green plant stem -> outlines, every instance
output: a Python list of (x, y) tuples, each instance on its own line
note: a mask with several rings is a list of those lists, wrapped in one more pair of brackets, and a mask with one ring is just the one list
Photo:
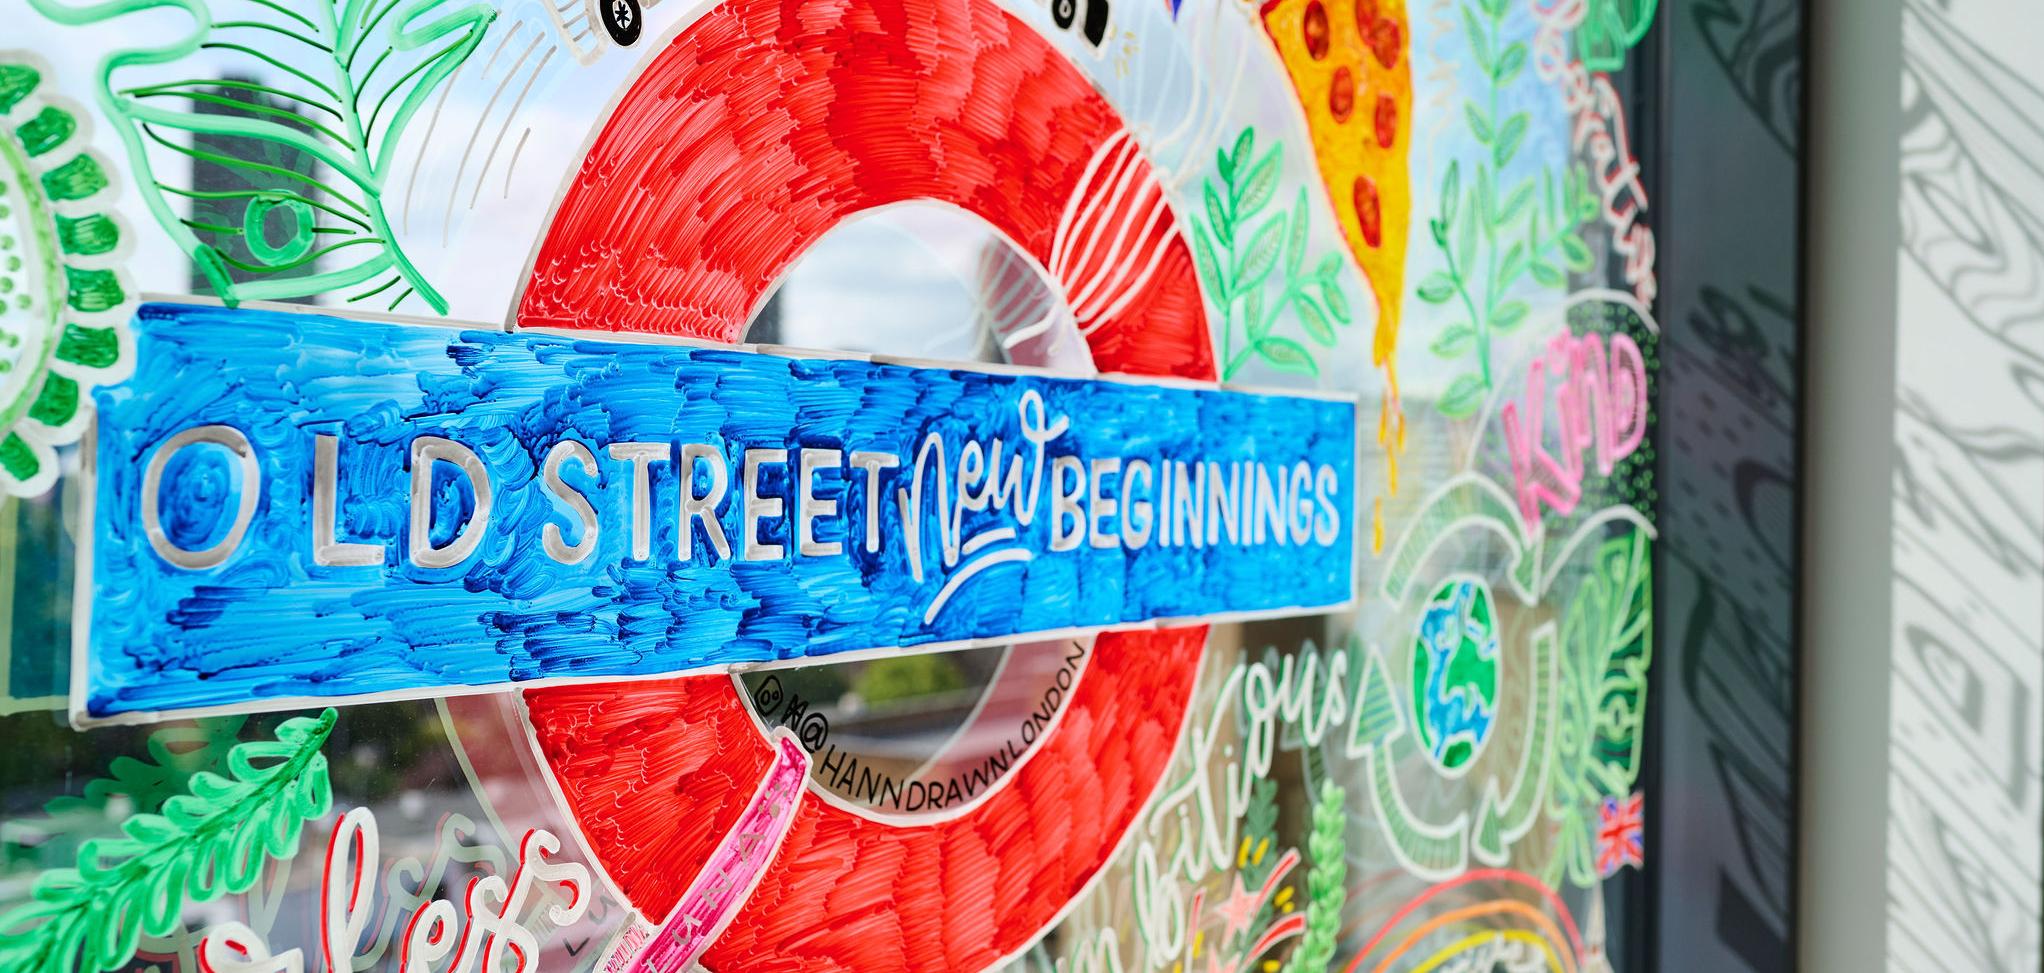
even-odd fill
[[(1224, 313), (1224, 331), (1222, 380), (1229, 380), (1240, 368), (1248, 363), (1254, 352), (1254, 344), (1244, 347), (1239, 354), (1230, 354), (1233, 313), (1232, 298)], [(1290, 306), (1295, 299), (1306, 294), (1299, 277), (1288, 275), (1284, 293), (1280, 299), (1268, 308), (1257, 331), (1268, 333), (1284, 309)]]
[[(1484, 313), (1472, 322), (1477, 337), (1482, 388), (1487, 392), (1494, 388), (1490, 355), (1492, 323), (1498, 301), (1497, 258), (1496, 234), (1491, 212), (1479, 212), (1481, 226), (1489, 252)], [(1502, 137), (1503, 127), (1498, 116), (1500, 88), (1497, 71), (1503, 53), (1499, 46), (1502, 37), (1501, 18), (1490, 15), (1488, 47), (1494, 59), (1489, 71), (1487, 117), (1490, 123), (1493, 139)], [(1478, 198), (1477, 203), (1486, 209), (1495, 201)]]
[[(1223, 337), (1222, 360), (1224, 364), (1221, 377), (1225, 381), (1230, 377), (1237, 366), (1233, 364), (1235, 360), (1232, 352), (1234, 325), (1234, 295), (1224, 295), (1221, 302), (1223, 313)], [(1227, 256), (1231, 263), (1233, 258), (1232, 247), (1229, 247)], [(1245, 349), (1245, 356), (1249, 352)]]
[(1441, 248), (1457, 293), (1471, 317), (1478, 341), (1480, 371), (1483, 388), (1488, 391), (1492, 386), (1489, 350), (1489, 331), (1486, 321), (1478, 313), (1474, 298), (1469, 289), (1464, 275), (1455, 258), (1453, 245), (1444, 244)]

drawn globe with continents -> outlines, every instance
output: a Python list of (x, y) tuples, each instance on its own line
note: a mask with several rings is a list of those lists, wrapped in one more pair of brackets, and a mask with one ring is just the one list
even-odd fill
[(1420, 741), (1431, 759), (1444, 770), (1458, 773), (1470, 765), (1488, 741), (1494, 725), (1499, 682), (1500, 645), (1489, 587), (1476, 578), (1460, 578), (1444, 582), (1422, 607), (1412, 651), (1411, 709)]

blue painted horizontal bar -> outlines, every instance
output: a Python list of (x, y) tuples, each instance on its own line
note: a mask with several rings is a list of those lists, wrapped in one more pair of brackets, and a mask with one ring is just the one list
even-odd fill
[(1218, 615), (1337, 607), (1351, 600), (1356, 499), (1356, 403), (1163, 384), (927, 367), (531, 332), (506, 333), (279, 312), (152, 304), (138, 312), (138, 371), (127, 383), (98, 390), (89, 615), (81, 624), (88, 718), (585, 677), (624, 677)]

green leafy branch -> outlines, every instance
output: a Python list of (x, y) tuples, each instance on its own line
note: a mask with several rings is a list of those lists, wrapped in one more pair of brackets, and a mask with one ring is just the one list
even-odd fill
[[(1269, 876), (1282, 856), (1277, 845), (1277, 830), (1279, 811), (1277, 800), (1278, 786), (1274, 780), (1263, 778), (1253, 783), (1243, 820), (1242, 837), (1237, 858), (1237, 866), (1241, 883), (1248, 889), (1258, 889)], [(1238, 956), (1247, 950), (1256, 937), (1255, 931), (1263, 928), (1273, 908), (1272, 902), (1265, 901), (1251, 922), (1247, 924), (1232, 947)]]
[(1447, 266), (1420, 281), (1416, 296), (1433, 305), (1457, 304), (1467, 318), (1448, 325), (1430, 346), (1432, 353), (1449, 360), (1474, 355), (1476, 368), (1455, 378), (1436, 405), (1444, 414), (1457, 418), (1473, 414), (1493, 387), (1491, 343), (1526, 322), (1532, 307), (1524, 300), (1510, 297), (1514, 287), (1528, 275), (1545, 287), (1566, 286), (1566, 271), (1585, 272), (1593, 266), (1592, 252), (1576, 228), (1596, 216), (1597, 202), (1585, 171), (1571, 166), (1559, 181), (1551, 168), (1501, 187), (1497, 182), (1518, 156), (1532, 121), (1527, 110), (1501, 116), (1501, 94), (1525, 69), (1529, 51), (1524, 41), (1505, 42), (1504, 23), (1510, 0), (1466, 0), (1459, 8), (1474, 61), (1486, 80), (1481, 100), (1464, 99), (1464, 115), (1475, 138), (1487, 151), (1475, 162), (1473, 178), (1465, 180), (1460, 159), (1450, 163), (1442, 179), (1437, 216), (1429, 221), (1429, 231)]
[[(1308, 340), (1326, 350), (1337, 343), (1336, 327), (1348, 327), (1353, 317), (1339, 277), (1340, 259), (1334, 252), (1324, 255), (1310, 273), (1303, 272), (1310, 220), (1306, 189), (1301, 187), (1292, 206), (1253, 226), (1276, 194), (1283, 146), (1275, 143), (1260, 157), (1255, 155), (1254, 127), (1243, 130), (1231, 149), (1217, 150), (1218, 188), (1212, 179), (1203, 182), (1204, 219), (1193, 222), (1194, 254), (1201, 274), (1209, 283), (1222, 312), (1221, 379), (1228, 380), (1255, 357), (1280, 370), (1316, 376), (1320, 368), (1313, 350), (1296, 339), (1273, 333), (1279, 316), (1289, 309)], [(1236, 340), (1238, 322), (1244, 339), (1238, 349)], [(1272, 277), (1278, 285), (1272, 297)]]
[(0, 968), (21, 973), (95, 973), (122, 968), (134, 957), (140, 936), (165, 936), (179, 928), (186, 900), (202, 902), (247, 891), (257, 880), (267, 859), (294, 857), (305, 822), (325, 815), (332, 805), (327, 765), (321, 750), (338, 716), (329, 708), (316, 718), (293, 718), (278, 726), (275, 741), (252, 741), (236, 744), (225, 759), (230, 777), (202, 771), (188, 778), (189, 793), (168, 797), (159, 813), (139, 813), (123, 822), (124, 837), (87, 841), (79, 850), (76, 869), (54, 869), (39, 876), (31, 891), (31, 900), (0, 916)]
[(1325, 780), (1311, 812), (1311, 833), (1308, 839), (1308, 851), (1311, 864), (1306, 877), (1307, 891), (1306, 924), (1299, 943), (1286, 962), (1283, 973), (1325, 973), (1334, 956), (1341, 933), (1341, 913), (1346, 904), (1346, 828), (1345, 789)]
[(125, 798), (136, 811), (156, 812), (170, 799), (186, 791), (191, 776), (221, 767), (238, 744), (238, 735), (247, 718), (243, 716), (198, 719), (191, 725), (169, 725), (153, 731), (146, 742), (147, 760), (121, 755), (109, 762), (109, 777), (88, 781), (81, 796), (57, 796), (45, 804), (45, 811), (53, 816), (80, 810), (105, 811), (115, 797)]
[[(40, 14), (63, 25), (86, 26), (161, 6), (183, 11), (196, 27), (156, 48), (114, 51), (101, 63), (100, 102), (122, 139), (152, 214), (227, 301), (294, 298), (363, 285), (377, 285), (349, 299), (367, 299), (403, 285), (391, 307), (413, 294), (443, 313), (448, 303), (427, 281), (396, 241), (384, 203), (399, 142), (413, 117), (479, 45), (498, 12), (485, 3), (430, 0), (117, 0), (74, 7), (64, 0), (28, 0)], [(165, 153), (240, 174), (246, 185), (228, 190), (202, 190), (159, 177), (151, 153)], [(124, 67), (192, 62), (185, 77), (126, 84)], [(210, 213), (182, 219), (172, 206), (186, 202), (239, 204), (241, 219), (216, 222)], [(240, 240), (241, 246), (222, 250), (205, 239)], [(332, 177), (314, 176), (311, 160)]]
[(22, 856), (39, 863), (58, 860), (74, 854), (78, 843), (111, 829), (110, 808), (123, 816), (136, 812), (158, 812), (169, 798), (184, 793), (193, 774), (220, 769), (235, 746), (246, 716), (199, 719), (191, 724), (171, 724), (156, 729), (148, 736), (146, 759), (118, 755), (110, 763), (108, 776), (86, 782), (80, 795), (59, 795), (44, 803), (45, 817), (16, 820), (0, 825), (0, 861), (11, 862)]
[(1560, 632), (1560, 687), (1555, 759), (1549, 783), (1549, 815), (1561, 824), (1554, 857), (1545, 873), (1557, 885), (1565, 868), (1568, 880), (1582, 888), (1596, 883), (1594, 811), (1604, 797), (1626, 797), (1636, 783), (1641, 766), (1648, 673), (1652, 652), (1652, 543), (1640, 532), (1630, 532), (1601, 542), (1562, 616)]

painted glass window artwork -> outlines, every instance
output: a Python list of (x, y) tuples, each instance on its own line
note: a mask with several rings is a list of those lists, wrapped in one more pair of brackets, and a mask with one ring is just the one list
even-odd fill
[(0, 0), (0, 970), (46, 972), (571, 971), (1593, 971), (1636, 967), (1650, 842), (1658, 282), (1652, 0)]

